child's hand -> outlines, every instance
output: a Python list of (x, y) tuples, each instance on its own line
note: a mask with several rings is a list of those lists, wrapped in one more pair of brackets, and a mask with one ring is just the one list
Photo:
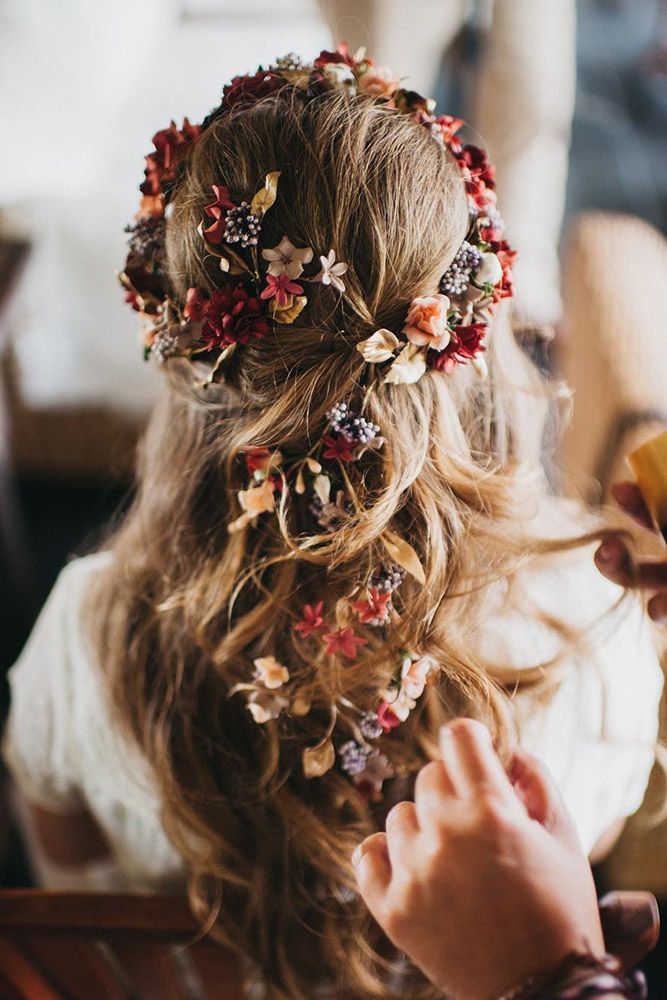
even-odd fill
[(396, 946), (405, 951), (438, 987), (462, 1000), (488, 1000), (522, 983), (529, 976), (554, 967), (570, 951), (583, 949), (602, 956), (604, 947), (593, 880), (567, 812), (545, 770), (530, 756), (517, 752), (508, 778), (495, 752), (487, 728), (476, 722), (462, 718), (443, 728), (441, 736), (442, 760), (425, 765), (417, 778), (414, 803), (401, 802), (387, 816), (386, 831), (365, 839), (354, 858), (360, 890), (369, 908)]
[[(667, 624), (667, 560), (659, 561), (636, 561), (622, 537), (618, 535), (612, 535), (602, 543), (595, 554), (595, 563), (601, 573), (614, 582), (626, 587), (633, 587), (656, 592), (649, 600), (647, 607), (650, 617), (659, 624)], [(612, 486), (612, 493), (619, 506), (644, 527), (655, 532), (655, 526), (638, 487), (633, 482), (621, 482)]]

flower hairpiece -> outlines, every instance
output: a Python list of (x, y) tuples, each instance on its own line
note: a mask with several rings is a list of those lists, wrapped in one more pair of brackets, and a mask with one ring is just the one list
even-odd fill
[(223, 88), (222, 104), (198, 126), (185, 119), (180, 130), (174, 122), (153, 136), (154, 151), (147, 155), (140, 208), (135, 224), (129, 227), (129, 253), (120, 278), (127, 300), (145, 321), (145, 356), (164, 361), (173, 356), (202, 360), (210, 367), (206, 383), (218, 379), (237, 347), (267, 336), (276, 325), (292, 325), (309, 303), (305, 283), (319, 283), (342, 297), (348, 265), (337, 259), (335, 248), (297, 247), (286, 234), (275, 247), (261, 246), (264, 217), (276, 200), (280, 171), (268, 172), (263, 187), (249, 200), (235, 200), (223, 182), (212, 186), (212, 199), (205, 205), (199, 230), (203, 252), (219, 260), (221, 285), (210, 292), (193, 286), (182, 303), (169, 286), (165, 265), (165, 214), (180, 174), (201, 134), (219, 117), (248, 107), (270, 95), (288, 99), (292, 94), (306, 103), (331, 90), (343, 91), (351, 98), (361, 95), (397, 110), (428, 131), (458, 164), (465, 185), (470, 215), (470, 231), (433, 293), (413, 299), (400, 330), (379, 329), (356, 345), (366, 363), (380, 366), (385, 384), (416, 383), (429, 369), (448, 373), (470, 361), (481, 375), (485, 372), (483, 354), (492, 312), (501, 299), (512, 295), (511, 263), (515, 255), (502, 236), (503, 226), (496, 205), (494, 169), (483, 150), (460, 140), (461, 119), (435, 113), (435, 102), (400, 86), (400, 79), (386, 67), (377, 67), (362, 48), (353, 54), (344, 43), (333, 51), (325, 50), (309, 65), (292, 53), (253, 74), (236, 77)]
[[(303, 501), (305, 515), (310, 517), (314, 531), (330, 532), (348, 521), (359, 507), (349, 471), (385, 445), (380, 428), (342, 402), (328, 411), (323, 432), (306, 455), (289, 455), (281, 449), (251, 448), (243, 453), (248, 482), (246, 488), (237, 492), (241, 513), (228, 524), (229, 532), (249, 530), (263, 517), (275, 513), (279, 502), (290, 496)], [(430, 657), (402, 649), (388, 687), (378, 692), (375, 706), (360, 708), (341, 698), (331, 708), (330, 722), (319, 742), (302, 750), (303, 773), (310, 778), (320, 777), (337, 765), (363, 796), (377, 799), (384, 781), (395, 773), (389, 757), (376, 743), (407, 719), (427, 685), (438, 677), (438, 664)], [(326, 598), (313, 598), (302, 606), (301, 617), (293, 623), (294, 634), (314, 656), (334, 657), (351, 670), (370, 644), (364, 629), (387, 630), (401, 621), (395, 599), (408, 574), (421, 586), (425, 581), (424, 571), (415, 549), (388, 529), (381, 537), (387, 559), (345, 599), (336, 601), (334, 607), (327, 607)], [(272, 654), (254, 659), (251, 681), (235, 685), (228, 694), (246, 693), (246, 706), (256, 723), (264, 725), (285, 715), (307, 715), (312, 705), (302, 694), (298, 682)]]

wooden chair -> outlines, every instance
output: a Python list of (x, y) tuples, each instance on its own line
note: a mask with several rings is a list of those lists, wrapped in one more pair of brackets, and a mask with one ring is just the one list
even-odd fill
[(237, 956), (208, 939), (196, 941), (198, 929), (185, 900), (180, 897), (127, 895), (86, 894), (6, 889), (0, 891), (0, 996), (5, 1000), (245, 1000)]

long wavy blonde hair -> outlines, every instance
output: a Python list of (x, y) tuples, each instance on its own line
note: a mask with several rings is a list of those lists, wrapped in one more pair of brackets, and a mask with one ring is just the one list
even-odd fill
[[(428, 690), (406, 723), (381, 740), (400, 774), (409, 776), (436, 754), (439, 725), (460, 712), (486, 719), (502, 748), (512, 723), (507, 664), (481, 662), (470, 640), (483, 625), (491, 581), (511, 580), (525, 563), (580, 541), (548, 543), (526, 532), (545, 495), (538, 453), (549, 391), (514, 342), (503, 311), (494, 322), (487, 351), (489, 378), (481, 381), (468, 365), (449, 375), (432, 371), (412, 386), (370, 385), (372, 373), (354, 346), (378, 327), (398, 328), (413, 297), (433, 293), (467, 232), (467, 205), (460, 170), (424, 129), (374, 101), (331, 92), (308, 105), (269, 98), (240, 113), (215, 118), (198, 142), (175, 193), (167, 234), (169, 278), (182, 298), (188, 286), (216, 287), (216, 263), (206, 259), (196, 230), (213, 183), (225, 183), (237, 201), (252, 196), (268, 171), (281, 170), (280, 195), (267, 219), (262, 237), (270, 247), (286, 232), (297, 245), (330, 248), (350, 266), (342, 299), (320, 288), (296, 323), (237, 350), (223, 384), (198, 391), (191, 363), (175, 358), (165, 364), (165, 389), (140, 448), (137, 495), (110, 544), (115, 558), (99, 579), (89, 611), (89, 626), (117, 718), (152, 766), (161, 798), (164, 828), (188, 865), (191, 905), (221, 939), (255, 961), (273, 1000), (312, 1000), (320, 983), (333, 984), (335, 996), (388, 997), (391, 956), (354, 892), (350, 853), (381, 819), (382, 807), (366, 803), (338, 769), (309, 781), (300, 765), (302, 748), (321, 740), (333, 705), (347, 701), (370, 710), (394, 673), (397, 651), (405, 647), (429, 654), (440, 664), (439, 683)], [(328, 409), (342, 399), (358, 409), (364, 397), (364, 416), (379, 425), (387, 443), (368, 458), (354, 485), (359, 508), (329, 533), (316, 533), (291, 497), (279, 517), (267, 516), (231, 535), (226, 527), (239, 513), (236, 492), (246, 486), (242, 453), (252, 446), (303, 454), (322, 433)], [(400, 618), (383, 640), (369, 627), (363, 655), (351, 667), (309, 651), (292, 630), (305, 602), (323, 598), (333, 608), (387, 558), (380, 538), (388, 529), (411, 543), (425, 568), (425, 586), (408, 578), (394, 599)], [(271, 654), (285, 664), (313, 706), (309, 714), (255, 725), (242, 697), (228, 697), (233, 686), (251, 678), (253, 658)], [(410, 996), (434, 997), (434, 990), (415, 973)], [(408, 793), (397, 780), (394, 797)]]

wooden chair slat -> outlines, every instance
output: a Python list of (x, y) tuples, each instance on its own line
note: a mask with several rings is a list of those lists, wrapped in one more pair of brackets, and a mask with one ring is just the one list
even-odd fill
[(0, 893), (0, 930), (4, 927), (42, 929), (73, 930), (78, 929), (104, 933), (108, 931), (123, 931), (163, 935), (171, 940), (179, 938), (186, 939), (196, 935), (198, 927), (191, 913), (186, 899), (176, 896), (154, 896), (134, 894), (56, 893), (31, 889), (3, 889)]
[(143, 1000), (188, 1000), (188, 995), (183, 986), (178, 968), (172, 960), (167, 947), (163, 943), (146, 940), (140, 937), (114, 937), (109, 943), (111, 951), (129, 980)]
[(11, 1000), (17, 997), (21, 1000), (62, 1000), (61, 996), (34, 967), (30, 961), (14, 942), (0, 938), (0, 974), (2, 978), (0, 984), (3, 988), (2, 997)]
[(96, 950), (93, 942), (83, 941), (68, 933), (61, 934), (49, 931), (48, 933), (38, 933), (18, 939), (21, 949), (48, 978), (58, 992), (69, 1000), (91, 1000), (98, 997), (107, 1000), (127, 1000), (127, 994), (119, 985)]
[(212, 942), (202, 941), (187, 947), (187, 953), (199, 975), (203, 992), (203, 1000), (219, 1000), (222, 996), (227, 1000), (244, 1000), (246, 995), (243, 988), (239, 958), (232, 952), (219, 948)]

